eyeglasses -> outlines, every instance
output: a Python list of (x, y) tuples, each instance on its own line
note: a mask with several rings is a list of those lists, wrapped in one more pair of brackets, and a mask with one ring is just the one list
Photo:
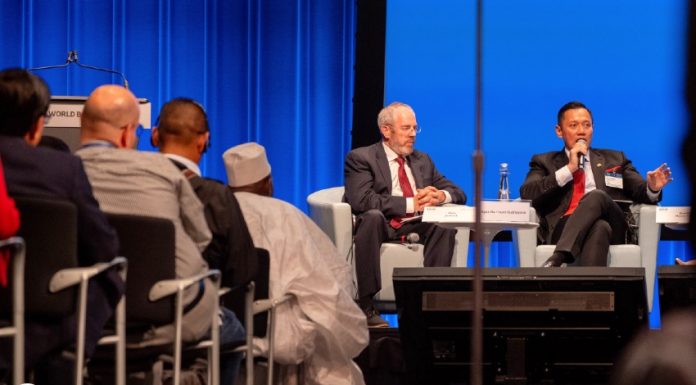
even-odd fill
[[(403, 126), (399, 126), (398, 129), (402, 132), (406, 133), (410, 133), (412, 129), (416, 134), (418, 134), (422, 132), (422, 126), (418, 125), (412, 126), (405, 125)], [(395, 126), (388, 124), (386, 125), (393, 128)]]

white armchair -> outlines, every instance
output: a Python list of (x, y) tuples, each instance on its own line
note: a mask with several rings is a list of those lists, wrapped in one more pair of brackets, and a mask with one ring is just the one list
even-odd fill
[[(645, 269), (646, 292), (649, 310), (652, 310), (658, 242), (660, 235), (660, 226), (656, 222), (656, 205), (643, 204), (631, 206), (638, 225), (638, 245), (633, 244), (611, 245), (609, 249), (608, 262), (608, 267), (641, 267)], [(537, 229), (520, 229), (513, 233), (518, 251), (520, 267), (539, 267), (551, 256), (555, 247), (554, 245), (537, 245)], [(533, 207), (530, 213), (530, 221), (538, 222), (538, 218)]]
[[(354, 218), (349, 204), (343, 201), (344, 187), (340, 186), (317, 191), (309, 195), (307, 199), (309, 206), (310, 216), (319, 227), (326, 233), (336, 246), (340, 254), (350, 261), (353, 261), (353, 232)], [(416, 244), (407, 246), (396, 243), (383, 243), (380, 252), (380, 261), (382, 289), (376, 296), (376, 300), (387, 301), (395, 301), (393, 286), (392, 276), (394, 267), (422, 267), (424, 259), (423, 253), (424, 245)], [(459, 229), (456, 236), (455, 249), (452, 261), (452, 266), (459, 267), (466, 267), (467, 263), (469, 239), (469, 229)]]

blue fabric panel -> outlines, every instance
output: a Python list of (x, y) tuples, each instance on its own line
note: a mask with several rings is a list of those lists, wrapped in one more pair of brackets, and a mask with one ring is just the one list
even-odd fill
[[(342, 159), (350, 148), (352, 78), (355, 2), (350, 0), (159, 0), (25, 0), (0, 3), (0, 38), (4, 53), (0, 58), (0, 67), (34, 67), (64, 63), (69, 50), (78, 50), (80, 63), (118, 70), (125, 74), (135, 95), (152, 101), (153, 123), (162, 104), (173, 97), (184, 96), (199, 100), (207, 108), (212, 135), (211, 147), (201, 163), (205, 176), (227, 181), (221, 155), (228, 148), (247, 141), (257, 141), (266, 147), (272, 167), (277, 196), (306, 210), (306, 196), (314, 190), (342, 184)], [(39, 73), (48, 83), (54, 95), (88, 95), (97, 85), (122, 82), (119, 76), (85, 70), (72, 65), (66, 69), (47, 70)], [(153, 150), (147, 133), (139, 143), (140, 150)]]

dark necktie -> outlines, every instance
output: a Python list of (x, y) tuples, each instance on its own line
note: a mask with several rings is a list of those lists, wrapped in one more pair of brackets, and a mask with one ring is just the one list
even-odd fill
[[(397, 174), (398, 176), (400, 187), (405, 198), (410, 198), (414, 197), (414, 194), (406, 173), (404, 165), (404, 158), (400, 156), (395, 159), (399, 165)], [(403, 218), (392, 218), (389, 225), (395, 229), (399, 229), (402, 225), (401, 220)], [(404, 217), (409, 217), (413, 214), (408, 214)]]
[(573, 193), (570, 204), (564, 216), (568, 216), (572, 214), (575, 210), (578, 205), (580, 200), (584, 194), (585, 190), (585, 173), (583, 169), (577, 169), (573, 174)]

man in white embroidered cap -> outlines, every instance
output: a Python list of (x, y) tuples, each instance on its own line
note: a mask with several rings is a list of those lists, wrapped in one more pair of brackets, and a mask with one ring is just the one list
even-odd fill
[[(276, 329), (275, 339), (275, 357), (280, 363), (293, 364), (304, 362), (307, 382), (327, 384), (364, 384), (362, 373), (353, 360), (365, 347), (369, 340), (366, 317), (353, 300), (353, 290), (351, 268), (339, 254), (332, 242), (306, 215), (290, 204), (272, 197), (273, 187), (270, 165), (266, 157), (265, 149), (257, 143), (245, 143), (227, 150), (223, 155), (229, 186), (234, 190), (255, 246), (269, 250), (270, 256), (269, 293), (273, 297), (289, 294), (295, 296), (290, 302), (280, 305), (276, 315), (283, 328)], [(267, 352), (268, 348), (266, 339), (258, 342), (262, 351)]]
[(273, 185), (271, 171), (271, 167), (267, 159), (264, 147), (254, 142), (249, 142), (228, 149), (223, 155), (224, 160), (228, 177), (228, 184), (236, 191), (242, 191), (256, 193), (269, 197), (273, 196)]

